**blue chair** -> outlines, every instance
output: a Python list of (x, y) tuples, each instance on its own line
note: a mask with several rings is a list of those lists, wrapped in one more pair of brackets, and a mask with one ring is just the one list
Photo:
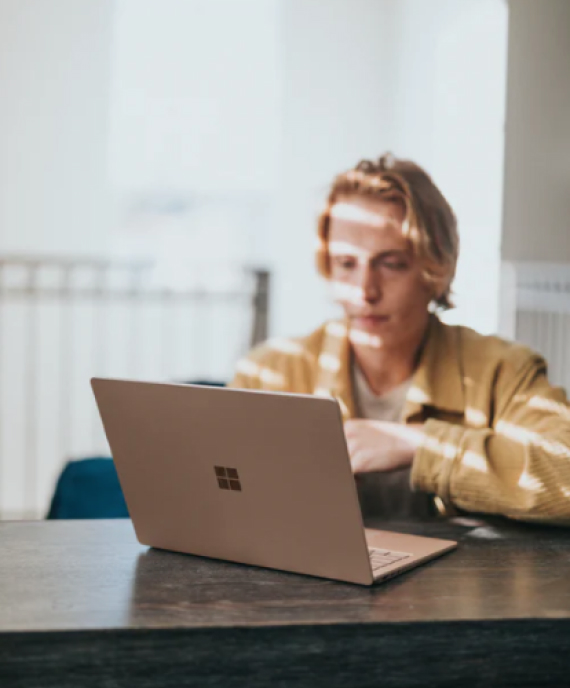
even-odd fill
[(94, 457), (68, 462), (58, 479), (47, 517), (49, 519), (91, 519), (128, 518), (129, 516), (114, 464), (112, 459), (107, 457)]

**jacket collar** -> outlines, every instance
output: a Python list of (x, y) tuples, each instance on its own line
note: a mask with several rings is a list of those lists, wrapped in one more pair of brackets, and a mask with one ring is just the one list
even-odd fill
[[(422, 352), (408, 392), (403, 412), (403, 419), (406, 420), (429, 407), (454, 413), (463, 414), (465, 407), (465, 401), (458, 332), (455, 328), (443, 324), (435, 315), (431, 315)], [(348, 321), (331, 321), (325, 324), (322, 344), (318, 360), (318, 369), (316, 379), (315, 394), (323, 396), (333, 396), (338, 399), (345, 419), (354, 417), (356, 412), (351, 377), (351, 352), (348, 337)]]

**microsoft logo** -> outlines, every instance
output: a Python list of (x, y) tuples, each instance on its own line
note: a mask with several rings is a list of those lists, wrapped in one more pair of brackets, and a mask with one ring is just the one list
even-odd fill
[(218, 466), (214, 466), (214, 468), (218, 483), (220, 489), (238, 491), (242, 491), (241, 483), (237, 469), (233, 468)]

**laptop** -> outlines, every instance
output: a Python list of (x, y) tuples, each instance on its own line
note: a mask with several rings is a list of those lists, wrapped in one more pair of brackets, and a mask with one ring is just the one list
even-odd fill
[(385, 580), (456, 548), (455, 542), (364, 528), (347, 448), (339, 403), (334, 399), (305, 395), (201, 386), (93, 378), (92, 386), (137, 538), (141, 544), (172, 551), (365, 585)]

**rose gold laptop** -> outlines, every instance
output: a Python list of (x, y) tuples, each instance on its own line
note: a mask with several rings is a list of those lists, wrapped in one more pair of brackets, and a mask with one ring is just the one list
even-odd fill
[(100, 379), (92, 379), (92, 385), (138, 541), (157, 548), (367, 585), (389, 578), (455, 548), (456, 542), (364, 529), (354, 480), (351, 470), (338, 401), (313, 396), (197, 386)]

